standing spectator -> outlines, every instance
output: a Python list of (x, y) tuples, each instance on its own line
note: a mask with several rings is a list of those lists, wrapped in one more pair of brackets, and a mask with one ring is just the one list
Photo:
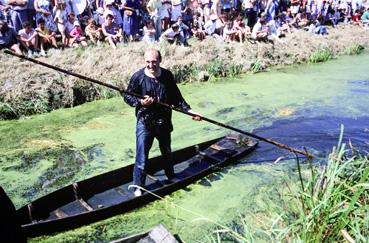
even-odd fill
[(149, 0), (149, 2), (147, 4), (147, 10), (149, 14), (151, 19), (153, 20), (156, 32), (156, 40), (158, 40), (160, 38), (162, 30), (161, 16), (162, 8), (163, 7), (162, 4), (161, 0)]
[(42, 18), (45, 22), (45, 27), (49, 30), (53, 32), (57, 32), (57, 28), (54, 22), (52, 15), (53, 4), (51, 0), (35, 0), (34, 2), (34, 6), (36, 13), (36, 24)]
[(68, 46), (69, 38), (69, 31), (67, 34), (66, 30), (67, 14), (66, 9), (66, 5), (65, 1), (58, 1), (57, 5), (56, 6), (56, 10), (55, 14), (54, 21), (57, 25), (57, 27), (62, 37), (62, 47), (63, 49)]
[(20, 30), (18, 34), (19, 34), (20, 39), (27, 49), (28, 53), (27, 52), (28, 57), (32, 57), (32, 56), (37, 49), (38, 45), (38, 35), (37, 33), (29, 21), (25, 21), (23, 24), (23, 29)]
[(11, 6), (10, 11), (11, 22), (12, 26), (17, 33), (22, 27), (23, 22), (30, 20), (31, 17), (29, 16), (28, 11), (28, 1), (26, 0), (7, 0), (7, 4)]
[(171, 0), (172, 6), (171, 16), (171, 20), (172, 22), (176, 22), (177, 21), (179, 16), (182, 16), (182, 7), (181, 0)]
[(97, 26), (101, 26), (104, 22), (105, 20), (104, 13), (104, 9), (101, 7), (99, 7), (99, 9), (98, 7), (94, 16), (94, 18), (96, 22)]
[(18, 38), (19, 38), (17, 34), (13, 28), (10, 28), (6, 22), (2, 20), (0, 20), (0, 49), (4, 49), (5, 48), (10, 49), (19, 55), (22, 55), (22, 53), (20, 49), (20, 46), (18, 42)]
[(124, 33), (128, 36), (131, 41), (134, 41), (136, 38), (137, 33), (138, 35), (139, 25), (139, 20), (138, 18), (137, 11), (138, 13), (140, 8), (140, 4), (139, 0), (126, 0), (123, 6), (124, 12), (123, 25), (123, 29)]
[(105, 41), (110, 44), (110, 46), (114, 49), (116, 49), (116, 43), (121, 42), (122, 40), (122, 34), (121, 29), (114, 21), (114, 16), (110, 14), (109, 13), (106, 17), (104, 24), (102, 26), (102, 30), (103, 34), (105, 37)]
[(164, 31), (169, 28), (170, 28), (171, 24), (171, 14), (172, 8), (171, 1), (169, 0), (162, 0), (162, 7), (160, 17), (161, 15), (162, 25), (162, 30), (164, 30)]
[(38, 34), (40, 42), (40, 50), (41, 48), (40, 55), (42, 56), (46, 56), (46, 45), (50, 45), (56, 48), (57, 48), (57, 45), (55, 37), (55, 32), (50, 31), (46, 26), (45, 20), (42, 17), (38, 22), (38, 28), (36, 28), (36, 31)]
[(256, 22), (257, 18), (257, 11), (256, 0), (244, 0), (242, 4), (244, 9), (245, 9), (245, 13), (247, 20), (247, 26), (251, 29), (252, 29)]
[(143, 28), (144, 35), (142, 40), (148, 42), (148, 43), (152, 43), (155, 42), (155, 35), (156, 31), (154, 25), (153, 20), (149, 19), (146, 23), (146, 24)]

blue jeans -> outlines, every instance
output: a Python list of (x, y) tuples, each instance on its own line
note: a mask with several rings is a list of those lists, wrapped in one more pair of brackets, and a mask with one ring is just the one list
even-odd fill
[(136, 159), (134, 167), (133, 178), (133, 184), (140, 186), (145, 186), (146, 174), (145, 167), (148, 160), (149, 152), (152, 146), (154, 138), (158, 140), (161, 153), (163, 157), (164, 164), (166, 165), (164, 169), (166, 175), (169, 179), (174, 177), (174, 171), (172, 163), (171, 144), (171, 135), (169, 131), (162, 131), (157, 128), (148, 129), (145, 125), (142, 119), (138, 119), (136, 127)]

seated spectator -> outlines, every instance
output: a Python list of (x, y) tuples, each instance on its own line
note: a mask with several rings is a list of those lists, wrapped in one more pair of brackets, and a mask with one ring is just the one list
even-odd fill
[(267, 27), (265, 18), (261, 17), (260, 17), (256, 24), (254, 26), (252, 32), (251, 37), (256, 40), (261, 40), (266, 41), (268, 36), (268, 27)]
[(85, 29), (85, 32), (88, 39), (89, 40), (94, 44), (97, 44), (101, 39), (102, 41), (102, 31), (101, 27), (97, 27), (95, 19), (92, 19), (92, 18), (88, 20), (88, 24)]
[(327, 35), (328, 33), (327, 29), (325, 29), (327, 28), (321, 25), (319, 20), (315, 20), (314, 22), (310, 24), (309, 29), (308, 31), (312, 33), (323, 35)]
[(69, 13), (71, 14), (68, 14), (67, 20), (65, 24), (65, 30), (67, 37), (69, 37), (69, 33), (73, 30), (74, 26), (74, 22), (77, 20), (74, 13)]
[(75, 21), (73, 30), (70, 33), (70, 46), (75, 47), (79, 47), (77, 46), (81, 45), (85, 47), (87, 46), (87, 41), (86, 37), (85, 37), (82, 29), (79, 22), (77, 21)]
[(220, 35), (216, 32), (217, 28), (217, 19), (218, 19), (217, 15), (211, 15), (210, 20), (207, 21), (204, 26), (205, 32), (208, 35), (214, 38), (218, 41), (224, 41), (222, 36)]
[(153, 20), (149, 19), (146, 23), (147, 24), (143, 27), (143, 31), (144, 35), (142, 40), (148, 42), (148, 43), (152, 43), (155, 42), (155, 38), (156, 32)]
[(114, 49), (116, 49), (116, 43), (121, 42), (123, 38), (122, 34), (122, 30), (114, 21), (114, 16), (110, 14), (109, 13), (106, 17), (104, 24), (102, 26), (102, 30), (103, 34), (105, 37), (105, 41), (110, 44), (110, 46)]
[(0, 49), (4, 49), (5, 48), (9, 49), (13, 51), (18, 55), (22, 55), (22, 53), (20, 49), (20, 46), (18, 42), (18, 38), (17, 34), (13, 28), (10, 28), (6, 22), (2, 20), (0, 20)]
[(245, 24), (242, 17), (240, 16), (238, 16), (234, 21), (233, 26), (233, 30), (236, 31), (236, 36), (234, 37), (242, 43), (243, 41), (244, 40), (251, 36), (251, 32), (249, 27), (245, 25)]
[(337, 25), (340, 20), (341, 22), (341, 16), (339, 11), (335, 11), (332, 7), (328, 13), (327, 18), (327, 20), (325, 24), (331, 24), (333, 27)]
[(123, 22), (123, 18), (121, 13), (115, 6), (115, 1), (113, 0), (105, 0), (104, 3), (105, 4), (104, 13), (105, 21), (107, 16), (107, 15), (111, 15), (114, 17), (114, 21), (115, 25), (117, 25), (121, 28), (122, 28)]
[(361, 18), (361, 22), (362, 22), (364, 26), (368, 27), (369, 25), (369, 9), (368, 7), (362, 15)]
[(179, 27), (180, 35), (181, 33), (182, 37), (188, 39), (190, 36), (190, 29), (183, 21), (183, 20), (182, 16), (179, 16), (177, 22), (176, 22)]
[(204, 40), (206, 35), (204, 30), (197, 25), (193, 25), (193, 28), (191, 29), (193, 36), (197, 38), (197, 39), (201, 41), (202, 40)]
[(226, 41), (235, 41), (236, 39), (236, 37), (237, 31), (233, 29), (233, 26), (232, 21), (228, 21), (228, 23), (227, 21), (223, 30), (223, 39)]
[(361, 14), (360, 10), (356, 10), (354, 14), (352, 16), (352, 20), (354, 23), (358, 23), (361, 19)]
[(32, 28), (32, 26), (30, 22), (29, 21), (25, 21), (23, 24), (23, 30), (22, 28), (19, 32), (20, 39), (27, 49), (28, 53), (27, 52), (28, 57), (32, 57), (33, 53), (37, 51), (38, 43), (38, 35), (34, 28)]
[(46, 28), (45, 24), (45, 20), (41, 18), (38, 23), (38, 28), (36, 28), (36, 31), (38, 34), (40, 42), (40, 50), (41, 48), (40, 55), (42, 56), (46, 56), (46, 52), (45, 49), (46, 45), (50, 45), (56, 48), (58, 48), (55, 37), (55, 32), (51, 32), (50, 30)]
[(300, 28), (304, 28), (308, 26), (308, 21), (309, 23), (306, 13), (297, 13), (295, 17), (291, 22), (291, 26), (292, 26), (298, 29)]
[(171, 44), (175, 43), (183, 46), (188, 46), (187, 40), (180, 34), (180, 32), (178, 24), (174, 24), (170, 27), (172, 28), (167, 29), (160, 37), (161, 41), (166, 41), (170, 43)]
[(280, 31), (280, 36), (284, 36), (287, 33), (292, 33), (290, 25), (286, 18), (286, 15), (284, 13), (280, 13), (277, 17), (276, 15), (276, 24), (278, 27)]

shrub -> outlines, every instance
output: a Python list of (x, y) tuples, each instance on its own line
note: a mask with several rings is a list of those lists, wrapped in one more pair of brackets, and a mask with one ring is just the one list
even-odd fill
[(355, 45), (350, 47), (346, 49), (345, 53), (349, 55), (356, 55), (361, 54), (364, 50), (365, 49), (362, 45), (358, 44), (359, 45)]
[(309, 56), (309, 60), (311, 63), (315, 63), (324, 62), (329, 60), (333, 58), (333, 54), (331, 49), (326, 47), (327, 48), (322, 48), (317, 50), (314, 52)]

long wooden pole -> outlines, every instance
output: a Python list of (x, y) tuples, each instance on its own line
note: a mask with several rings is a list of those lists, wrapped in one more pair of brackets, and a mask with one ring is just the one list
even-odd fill
[[(29, 61), (48, 68), (82, 79), (94, 83), (110, 88), (119, 92), (122, 94), (126, 94), (140, 98), (144, 98), (143, 96), (138, 94), (123, 90), (117, 87), (89, 77), (70, 71), (48, 64), (32, 58), (27, 57), (23, 55), (18, 55), (13, 52), (9, 50), (5, 50), (4, 53), (15, 56), (22, 59)], [(243, 134), (274, 145), (281, 148), (288, 150), (292, 152), (301, 154), (311, 158), (314, 156), (304, 151), (296, 149), (268, 138), (265, 138), (252, 133), (248, 132), (242, 130), (225, 124), (203, 116), (201, 116), (201, 120), (203, 120), (221, 127), (238, 132), (239, 133)], [(193, 117), (195, 115), (191, 113), (162, 102), (154, 101), (155, 103), (173, 110)]]

